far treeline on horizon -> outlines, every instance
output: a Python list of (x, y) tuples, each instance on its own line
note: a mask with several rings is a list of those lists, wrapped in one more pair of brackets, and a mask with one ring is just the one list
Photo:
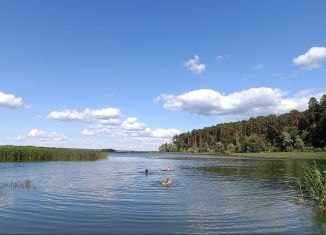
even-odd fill
[(188, 152), (192, 153), (201, 152), (216, 152), (228, 154), (258, 152), (281, 152), (298, 151), (302, 152), (317, 151), (326, 151), (326, 93), (318, 101), (315, 97), (311, 97), (308, 104), (308, 110), (301, 112), (296, 110), (280, 115), (259, 116), (248, 120), (219, 124), (215, 126), (200, 129), (174, 136), (172, 142), (161, 145), (159, 149), (160, 152)]

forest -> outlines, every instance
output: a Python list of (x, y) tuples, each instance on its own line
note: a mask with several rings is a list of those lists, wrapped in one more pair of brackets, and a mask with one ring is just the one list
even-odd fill
[(171, 143), (162, 144), (159, 148), (159, 152), (190, 152), (194, 153), (201, 152), (215, 152), (227, 154), (255, 152), (279, 152), (302, 151), (326, 151), (326, 93), (319, 100), (312, 96), (308, 103), (308, 109), (302, 112), (293, 110), (286, 114), (278, 115), (260, 116), (237, 122), (223, 123), (213, 126), (200, 129), (196, 129), (189, 132), (174, 136)]

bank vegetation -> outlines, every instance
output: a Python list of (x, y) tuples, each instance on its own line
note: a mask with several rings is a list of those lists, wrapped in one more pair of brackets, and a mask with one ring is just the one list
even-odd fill
[(96, 150), (78, 149), (56, 148), (43, 147), (25, 146), (0, 146), (0, 162), (24, 162), (47, 161), (84, 161), (82, 160), (92, 161), (106, 158), (107, 153)]

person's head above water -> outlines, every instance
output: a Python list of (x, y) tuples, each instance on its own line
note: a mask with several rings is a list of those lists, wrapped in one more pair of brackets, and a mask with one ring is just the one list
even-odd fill
[(149, 171), (148, 169), (145, 169), (145, 170), (146, 175)]

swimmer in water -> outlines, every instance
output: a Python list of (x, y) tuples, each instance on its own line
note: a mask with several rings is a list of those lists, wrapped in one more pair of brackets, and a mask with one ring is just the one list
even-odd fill
[(173, 184), (173, 182), (170, 178), (166, 178), (168, 179), (161, 181), (161, 184), (164, 185), (169, 186)]

